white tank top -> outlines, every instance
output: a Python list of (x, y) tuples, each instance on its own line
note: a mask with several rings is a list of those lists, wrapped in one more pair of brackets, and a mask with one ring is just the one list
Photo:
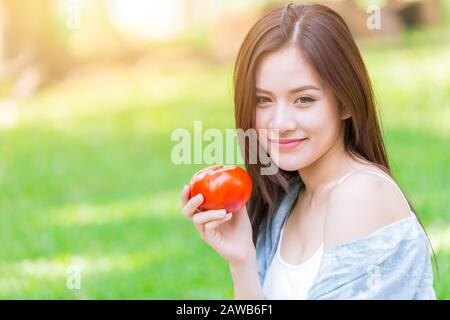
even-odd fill
[[(268, 299), (287, 299), (303, 300), (307, 299), (308, 293), (318, 272), (323, 254), (324, 247), (323, 243), (310, 258), (301, 264), (297, 265), (290, 264), (283, 260), (280, 254), (280, 249), (284, 227), (284, 223), (280, 233), (277, 249), (270, 265), (267, 271), (263, 286), (263, 290), (264, 296)], [(365, 172), (377, 175), (389, 181), (399, 190), (405, 201), (409, 205), (406, 199), (400, 189), (392, 180), (385, 176), (376, 172), (370, 171)], [(352, 171), (339, 179), (338, 185), (347, 177), (355, 171)]]
[(302, 263), (297, 265), (290, 264), (283, 260), (280, 253), (280, 249), (284, 227), (283, 225), (280, 235), (276, 252), (267, 272), (263, 287), (264, 296), (268, 299), (286, 299), (306, 300), (308, 292), (317, 273), (319, 268), (323, 252), (323, 243), (309, 259)]

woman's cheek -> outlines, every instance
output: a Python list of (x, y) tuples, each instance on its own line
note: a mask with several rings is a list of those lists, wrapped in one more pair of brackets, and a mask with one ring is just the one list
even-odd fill
[(258, 129), (260, 130), (257, 130), (258, 141), (260, 145), (265, 149), (263, 150), (267, 150), (267, 130), (263, 129)]
[(306, 134), (310, 133), (311, 135), (320, 134), (330, 129), (330, 126), (334, 120), (330, 113), (329, 106), (328, 108), (327, 104), (321, 101), (317, 101), (311, 106), (304, 110), (301, 115), (302, 127), (304, 127)]
[(264, 109), (257, 109), (255, 115), (255, 128), (258, 130), (267, 130), (269, 127), (272, 115), (271, 114), (270, 110), (266, 109), (262, 108)]
[(329, 148), (331, 144), (334, 144), (336, 140), (335, 138), (338, 133), (339, 120), (330, 112), (330, 108), (318, 106), (315, 110), (311, 110), (312, 112), (303, 115), (302, 127), (303, 127), (305, 135), (309, 138), (309, 147), (311, 147), (311, 151), (316, 155), (320, 154)]
[(268, 128), (270, 120), (271, 114), (270, 109), (268, 108), (258, 108), (257, 106), (255, 113), (255, 125), (257, 129), (264, 129)]
[(264, 110), (259, 110), (257, 109), (255, 116), (255, 124), (256, 134), (258, 138), (258, 141), (262, 147), (266, 150), (267, 150), (267, 144), (268, 130), (267, 130), (269, 123), (267, 112), (264, 112)]

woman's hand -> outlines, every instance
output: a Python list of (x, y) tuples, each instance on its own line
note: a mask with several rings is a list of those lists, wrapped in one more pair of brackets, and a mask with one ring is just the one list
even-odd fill
[(255, 248), (252, 239), (252, 230), (245, 204), (238, 212), (232, 213), (227, 213), (225, 209), (221, 210), (212, 210), (201, 212), (197, 209), (203, 203), (203, 196), (199, 194), (191, 199), (188, 199), (189, 191), (189, 186), (186, 185), (181, 194), (181, 202), (184, 216), (193, 222), (199, 233), (201, 238), (231, 264), (241, 264), (254, 257)]

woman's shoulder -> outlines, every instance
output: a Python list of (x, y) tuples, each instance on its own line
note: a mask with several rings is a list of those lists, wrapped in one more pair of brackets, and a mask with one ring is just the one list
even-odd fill
[(393, 180), (380, 170), (358, 170), (349, 175), (344, 180), (334, 187), (330, 194), (325, 218), (324, 231), (324, 236), (325, 248), (329, 248), (364, 237), (388, 225), (405, 218), (411, 215), (410, 209), (400, 190)]

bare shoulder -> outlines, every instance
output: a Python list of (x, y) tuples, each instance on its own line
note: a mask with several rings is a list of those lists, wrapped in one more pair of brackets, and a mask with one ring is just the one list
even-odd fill
[(382, 177), (365, 172), (354, 172), (332, 190), (330, 194), (324, 226), (324, 237), (325, 247), (329, 248), (339, 244), (355, 240), (368, 235), (385, 226), (409, 216), (409, 208), (398, 189), (393, 184)]

